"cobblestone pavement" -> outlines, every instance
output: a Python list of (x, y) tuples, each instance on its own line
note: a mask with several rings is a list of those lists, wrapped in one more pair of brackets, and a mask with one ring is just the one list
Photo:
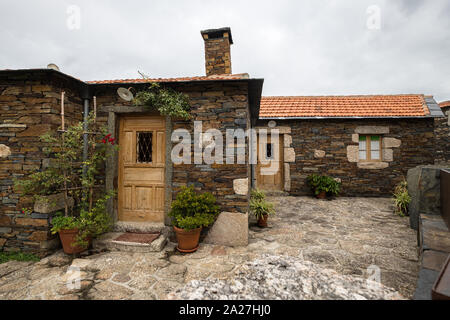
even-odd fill
[[(322, 201), (305, 197), (278, 197), (269, 199), (276, 204), (277, 215), (270, 218), (270, 228), (260, 229), (255, 226), (250, 227), (248, 247), (232, 248), (202, 244), (196, 253), (185, 255), (175, 252), (175, 244), (171, 243), (160, 253), (143, 253), (105, 252), (75, 260), (59, 252), (36, 263), (24, 262), (10, 262), (0, 265), (0, 299), (167, 299), (167, 294), (193, 280), (216, 279), (229, 279), (234, 277), (234, 271), (246, 262), (259, 258), (265, 254), (299, 257), (324, 268), (331, 269), (340, 274), (365, 278), (369, 275), (367, 268), (373, 264), (381, 269), (381, 283), (394, 289), (407, 298), (411, 298), (415, 288), (419, 266), (417, 254), (415, 232), (408, 228), (408, 219), (398, 217), (393, 213), (391, 200), (382, 198), (341, 198), (331, 201)], [(81, 282), (72, 281), (76, 275)], [(78, 275), (75, 270), (80, 270)]]

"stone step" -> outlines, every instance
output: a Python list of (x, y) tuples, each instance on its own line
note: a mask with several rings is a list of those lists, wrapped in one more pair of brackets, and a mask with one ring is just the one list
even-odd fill
[(149, 244), (145, 243), (129, 242), (113, 240), (125, 233), (123, 232), (111, 232), (105, 234), (98, 238), (93, 240), (93, 248), (97, 250), (101, 250), (105, 249), (111, 251), (137, 252), (141, 253), (154, 252), (158, 252), (162, 251), (167, 243), (168, 238), (165, 234), (161, 233), (159, 237)]
[(154, 233), (159, 232), (164, 233), (164, 232), (167, 228), (163, 223), (141, 222), (131, 222), (119, 221), (114, 224), (113, 232), (121, 232), (144, 233)]

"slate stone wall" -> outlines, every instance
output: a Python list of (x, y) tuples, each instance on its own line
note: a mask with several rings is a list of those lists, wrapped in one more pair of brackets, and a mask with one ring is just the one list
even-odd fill
[(81, 120), (81, 101), (78, 94), (72, 84), (61, 79), (50, 78), (48, 74), (15, 74), (1, 73), (0, 78), (0, 144), (10, 150), (5, 156), (0, 158), (0, 250), (11, 251), (15, 250), (32, 251), (44, 254), (59, 242), (49, 232), (49, 215), (36, 213), (28, 214), (22, 214), (22, 208), (32, 208), (33, 204), (31, 197), (21, 197), (13, 188), (14, 179), (20, 179), (47, 166), (49, 162), (42, 150), (43, 146), (38, 137), (49, 131), (56, 130), (61, 125), (60, 108), (62, 89), (66, 92), (65, 106), (66, 122), (68, 124)]
[(436, 155), (435, 164), (450, 164), (450, 106), (441, 109), (446, 117), (444, 118), (436, 118), (435, 121), (436, 148)]
[[(417, 166), (434, 163), (434, 131), (433, 119), (377, 120), (277, 120), (277, 125), (281, 127), (291, 127), (292, 145), (295, 151), (295, 162), (290, 164), (291, 184), (291, 195), (311, 195), (310, 190), (306, 183), (306, 178), (313, 173), (328, 175), (342, 180), (342, 196), (390, 196), (395, 185), (405, 178), (408, 170)], [(350, 162), (346, 147), (359, 145), (352, 139), (357, 127), (364, 126), (389, 127), (389, 132), (381, 136), (401, 140), (401, 146), (392, 149), (392, 159), (385, 168), (369, 169), (359, 168), (357, 162)], [(260, 121), (260, 125), (264, 125), (266, 121)], [(317, 156), (320, 150), (320, 157)]]

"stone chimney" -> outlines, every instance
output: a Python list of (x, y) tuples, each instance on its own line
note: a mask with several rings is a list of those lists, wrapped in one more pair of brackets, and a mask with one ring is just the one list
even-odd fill
[(205, 30), (201, 32), (203, 38), (205, 43), (205, 60), (206, 74), (207, 76), (216, 75), (227, 74), (231, 74), (231, 62), (230, 47), (233, 43), (231, 32), (231, 30), (228, 26), (224, 28)]

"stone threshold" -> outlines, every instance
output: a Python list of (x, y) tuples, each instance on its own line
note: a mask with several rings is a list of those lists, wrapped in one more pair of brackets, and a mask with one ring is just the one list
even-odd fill
[(127, 252), (136, 252), (141, 253), (158, 252), (162, 251), (167, 243), (168, 237), (161, 233), (159, 237), (150, 243), (144, 243), (132, 242), (120, 241), (114, 240), (126, 232), (111, 232), (105, 234), (97, 239), (93, 240), (93, 248), (97, 250), (103, 250)]

